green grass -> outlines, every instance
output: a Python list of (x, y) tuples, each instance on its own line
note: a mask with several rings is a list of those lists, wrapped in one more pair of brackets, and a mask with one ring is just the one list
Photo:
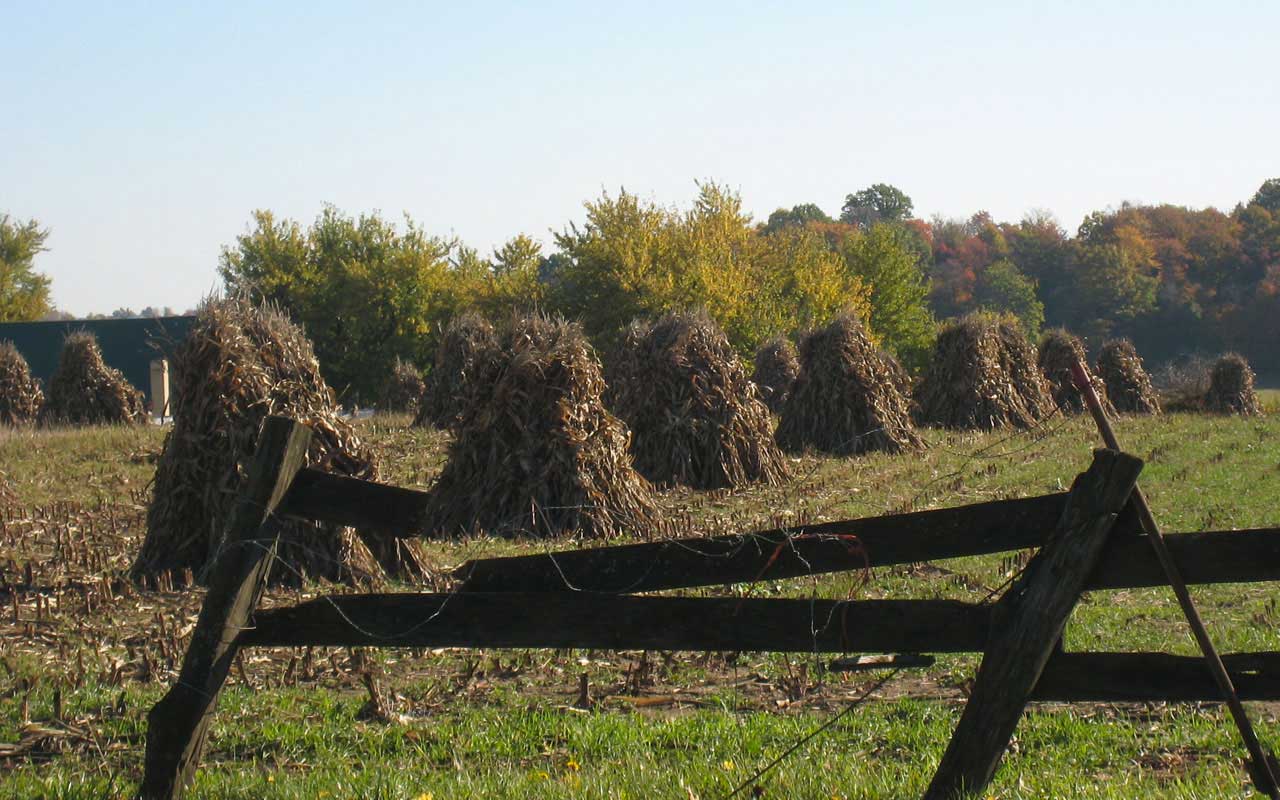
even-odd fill
[[(191, 796), (208, 798), (719, 797), (811, 729), (825, 722), (878, 676), (822, 675), (818, 659), (770, 654), (649, 656), (634, 653), (448, 651), (433, 653), (382, 651), (373, 654), (387, 686), (402, 695), (405, 725), (361, 721), (365, 692), (344, 664), (346, 652), (318, 652), (316, 674), (294, 685), (286, 678), (292, 651), (262, 651), (247, 663), (253, 690), (233, 677), (217, 715), (210, 746)], [(1088, 463), (1097, 435), (1086, 420), (1052, 420), (1037, 434), (962, 435), (929, 430), (927, 452), (908, 456), (797, 460), (791, 483), (727, 493), (667, 492), (661, 502), (685, 533), (712, 533), (768, 526), (781, 519), (831, 519), (946, 506), (1064, 489)], [(1242, 797), (1250, 793), (1235, 732), (1218, 705), (1036, 705), (1025, 716), (989, 795), (1002, 798)], [(0, 743), (20, 738), (23, 697), (31, 721), (50, 721), (55, 689), (61, 693), (64, 717), (94, 733), (45, 760), (12, 761), (0, 775), (0, 797), (127, 797), (140, 773), (144, 714), (171, 679), (110, 681), (103, 666), (74, 686), (59, 646), (24, 636), (6, 620), (0, 628)], [(960, 688), (975, 674), (976, 655), (943, 656), (931, 670), (905, 674), (760, 781), (766, 798), (887, 798), (920, 796), (964, 704)], [(1167, 532), (1239, 528), (1280, 523), (1280, 420), (1175, 415), (1119, 421), (1118, 436), (1127, 449), (1147, 460), (1141, 482)], [(0, 468), (24, 502), (136, 503), (163, 434), (154, 430), (19, 433), (0, 436)], [(1067, 649), (1163, 650), (1189, 654), (1196, 651), (1168, 589), (1090, 593), (1077, 608), (1066, 633)], [(976, 602), (1011, 574), (1005, 556), (940, 561), (936, 569), (881, 569), (866, 586), (850, 574), (768, 583), (751, 590), (762, 596), (950, 597)], [(1193, 587), (1193, 593), (1221, 651), (1280, 650), (1274, 586)], [(72, 655), (80, 648), (105, 664), (143, 650), (158, 608), (173, 616), (191, 615), (196, 597), (145, 593), (129, 601), (146, 610), (113, 616), (118, 631), (87, 635), (72, 612), (48, 629)], [(381, 454), (384, 480), (425, 487), (439, 470), (446, 441), (440, 434), (406, 430), (402, 418), (376, 418), (361, 425)], [(430, 547), (438, 567), (452, 566), (470, 557), (534, 551), (549, 545), (479, 539)], [(652, 666), (641, 696), (685, 698), (677, 704), (636, 709), (626, 687), (643, 662)], [(1280, 743), (1279, 704), (1250, 704), (1260, 735), (1266, 743)], [(570, 708), (584, 672), (599, 703), (589, 713)], [(708, 588), (706, 594), (740, 593), (746, 586)]]
[[(656, 797), (719, 797), (825, 719), (829, 712), (739, 714), (719, 708), (659, 717), (623, 712), (581, 713), (507, 697), (490, 704), (462, 706), (397, 727), (355, 721), (359, 700), (316, 691), (249, 692), (237, 688), (226, 693), (192, 797), (234, 798), (383, 797), (387, 798)], [(1246, 794), (1234, 734), (1219, 714), (1193, 707), (1115, 708), (1040, 707), (1026, 716), (989, 795), (1009, 798), (1234, 797)], [(901, 699), (864, 705), (760, 781), (768, 797), (869, 798), (920, 796), (960, 713), (956, 703)], [(94, 753), (61, 756), (48, 764), (22, 766), (4, 776), (5, 790), (17, 797), (100, 797), (112, 786), (122, 795), (130, 786), (122, 775), (138, 771), (141, 756), (135, 751), (114, 760), (115, 776)], [(129, 723), (106, 735), (140, 737), (142, 725)], [(130, 693), (130, 701), (144, 705), (156, 697), (155, 691)], [(1269, 716), (1262, 735), (1273, 740), (1278, 728)]]
[(1266, 413), (1275, 413), (1280, 411), (1280, 389), (1274, 388), (1257, 390), (1261, 406)]

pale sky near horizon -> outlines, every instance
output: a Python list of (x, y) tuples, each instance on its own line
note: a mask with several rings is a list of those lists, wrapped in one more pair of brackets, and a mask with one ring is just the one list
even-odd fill
[(1280, 3), (1081, 2), (1053, 8), (1026, 3), (848, 3), (840, 6), (718, 3), (368, 4), (306, 3), (170, 5), (0, 2), (0, 64), (5, 101), (0, 120), (0, 213), (36, 220), (53, 231), (36, 267), (52, 277), (55, 305), (74, 314), (168, 305), (182, 311), (218, 285), (217, 253), (245, 230), (255, 207), (309, 224), (326, 202), (352, 214), (374, 210), (396, 220), (405, 212), (434, 234), (456, 236), (485, 253), (521, 231), (552, 247), (551, 231), (583, 218), (582, 202), (621, 187), (662, 204), (688, 206), (700, 179), (735, 187), (758, 220), (779, 208), (813, 201), (835, 216), (845, 195), (876, 182), (893, 183), (912, 196), (918, 216), (966, 217), (983, 208), (1000, 220), (1016, 220), (1032, 209), (1050, 210), (1072, 232), (1087, 212), (1129, 201), (1230, 209), (1280, 172)]

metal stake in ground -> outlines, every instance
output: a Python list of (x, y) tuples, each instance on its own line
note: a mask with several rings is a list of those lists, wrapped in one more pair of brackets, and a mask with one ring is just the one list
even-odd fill
[[(1169, 552), (1149, 506), (1139, 488), (1135, 486), (1130, 496), (1138, 513), (1140, 522), (1162, 567), (1196, 639), (1206, 663), (1220, 690), (1250, 755), (1250, 773), (1256, 789), (1274, 800), (1280, 797), (1280, 793), (1273, 770), (1273, 758), (1264, 752), (1222, 661), (1210, 639), (1181, 575)], [(1077, 360), (1072, 366), (1072, 377), (1076, 387), (1082, 394), (1107, 446), (1116, 450), (1120, 449), (1117, 439), (1090, 381), (1084, 365)]]

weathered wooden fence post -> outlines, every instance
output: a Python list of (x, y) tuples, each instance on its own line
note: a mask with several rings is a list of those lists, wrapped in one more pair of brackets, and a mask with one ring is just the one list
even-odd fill
[(988, 785), (1044, 668), (1054, 650), (1068, 618), (1099, 559), (1118, 514), (1128, 500), (1142, 466), (1140, 459), (1112, 450), (1096, 450), (1091, 467), (1076, 479), (1062, 516), (1054, 532), (1017, 583), (1003, 596), (992, 627), (993, 631), (967, 705), (926, 794), (925, 800), (950, 800), (979, 793)]
[(302, 468), (312, 433), (306, 426), (286, 418), (270, 417), (266, 420), (222, 548), (208, 577), (208, 590), (177, 682), (149, 713), (144, 774), (138, 797), (148, 800), (167, 800), (178, 797), (193, 776), (201, 754), (217, 698), (237, 652), (236, 639), (258, 603), (275, 548), (279, 527), (275, 512), (297, 472)]

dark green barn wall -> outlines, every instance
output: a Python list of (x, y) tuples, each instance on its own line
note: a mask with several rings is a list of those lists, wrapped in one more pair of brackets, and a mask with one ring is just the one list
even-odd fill
[(192, 326), (193, 315), (151, 318), (0, 323), (0, 341), (11, 340), (28, 362), (33, 374), (46, 384), (56, 369), (64, 338), (68, 333), (84, 330), (96, 335), (106, 363), (122, 372), (126, 379), (150, 399), (150, 361), (161, 356), (166, 349), (186, 338)]

